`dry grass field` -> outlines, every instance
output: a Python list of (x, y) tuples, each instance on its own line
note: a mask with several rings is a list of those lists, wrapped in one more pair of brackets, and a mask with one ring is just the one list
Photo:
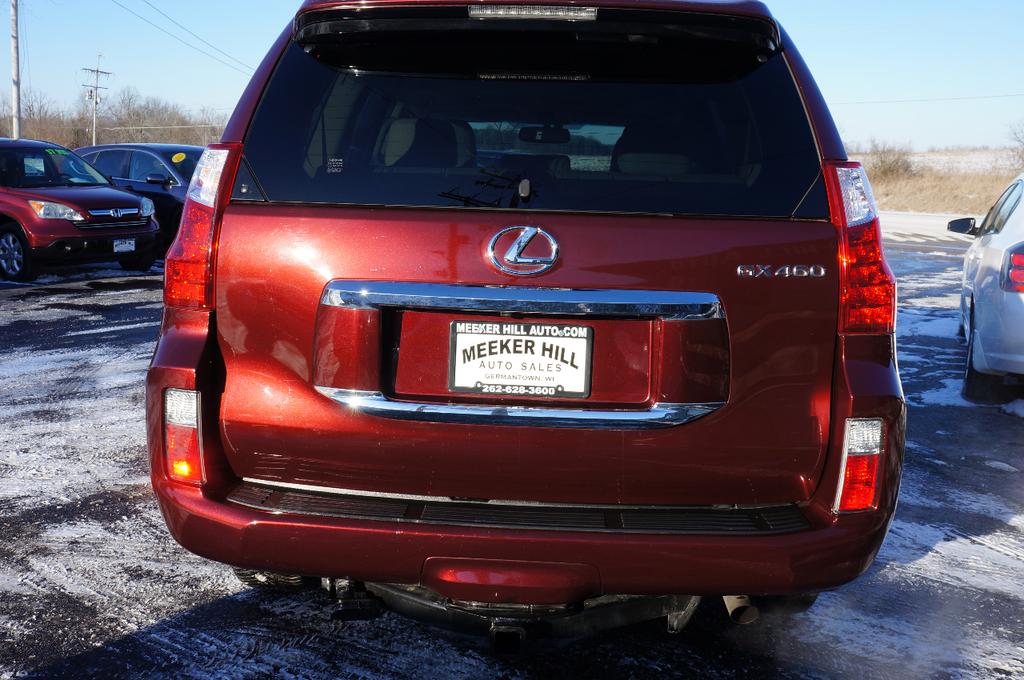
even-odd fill
[(901, 148), (874, 144), (871, 149), (861, 153), (851, 152), (851, 157), (862, 160), (866, 165), (879, 205), (882, 210), (967, 215), (984, 215), (1021, 168), (1018, 167), (1018, 159), (1013, 149), (960, 149), (914, 153)]
[(954, 172), (927, 169), (916, 171), (913, 175), (901, 177), (887, 177), (871, 181), (881, 210), (895, 211), (956, 214), (967, 216), (984, 215), (1017, 174), (1013, 171), (993, 172)]

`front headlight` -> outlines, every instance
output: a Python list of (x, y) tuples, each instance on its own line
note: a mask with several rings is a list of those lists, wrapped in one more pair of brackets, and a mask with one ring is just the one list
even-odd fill
[(75, 222), (84, 221), (85, 217), (81, 214), (67, 205), (44, 201), (29, 200), (28, 202), (38, 217), (42, 219), (62, 219)]
[(147, 218), (152, 216), (155, 211), (155, 207), (154, 203), (151, 199), (143, 197), (141, 200), (141, 216)]

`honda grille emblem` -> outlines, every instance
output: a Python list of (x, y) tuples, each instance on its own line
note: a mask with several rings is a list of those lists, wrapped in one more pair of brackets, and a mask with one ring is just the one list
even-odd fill
[[(540, 274), (551, 269), (557, 261), (559, 250), (558, 242), (548, 233), (542, 229), (526, 226), (513, 226), (499, 231), (489, 243), (487, 255), (493, 265), (499, 270), (508, 274), (524, 276)], [(547, 243), (548, 256), (535, 252), (531, 256), (524, 253), (537, 236), (541, 236)], [(499, 249), (503, 247), (503, 242), (513, 239), (503, 255), (499, 255)], [(534, 252), (540, 247), (535, 245)]]

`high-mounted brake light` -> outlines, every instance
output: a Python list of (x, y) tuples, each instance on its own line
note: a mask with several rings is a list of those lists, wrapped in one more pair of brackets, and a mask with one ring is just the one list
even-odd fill
[(177, 481), (200, 486), (205, 480), (203, 465), (199, 415), (199, 392), (172, 388), (164, 391), (164, 435), (166, 472), (170, 478)]
[(164, 303), (170, 307), (208, 309), (213, 308), (213, 270), (217, 230), (231, 191), (241, 156), (241, 144), (216, 144), (205, 150), (196, 168), (188, 190), (177, 237), (168, 252), (165, 262)]
[(561, 6), (527, 5), (470, 5), (468, 11), (470, 18), (489, 19), (548, 19), (570, 21), (594, 21), (597, 17), (597, 7)]
[(833, 222), (840, 231), (840, 311), (839, 332), (847, 334), (890, 334), (894, 332), (896, 312), (896, 282), (883, 254), (877, 207), (871, 187), (863, 168), (859, 163), (841, 162), (826, 162), (825, 170)]
[(1008, 291), (1013, 292), (1024, 292), (1024, 247), (1023, 245), (1010, 253), (1003, 281), (1003, 288)]
[(840, 483), (833, 508), (834, 513), (855, 512), (875, 509), (877, 505), (879, 468), (884, 444), (884, 422), (880, 419), (859, 419), (851, 418), (846, 420), (846, 425), (840, 475)]

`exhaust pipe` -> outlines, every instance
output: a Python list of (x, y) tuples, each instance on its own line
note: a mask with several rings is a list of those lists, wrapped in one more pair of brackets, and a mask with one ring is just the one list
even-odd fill
[(753, 604), (748, 596), (744, 595), (726, 595), (722, 597), (730, 618), (733, 622), (742, 625), (751, 624), (758, 620), (760, 614), (758, 608)]

